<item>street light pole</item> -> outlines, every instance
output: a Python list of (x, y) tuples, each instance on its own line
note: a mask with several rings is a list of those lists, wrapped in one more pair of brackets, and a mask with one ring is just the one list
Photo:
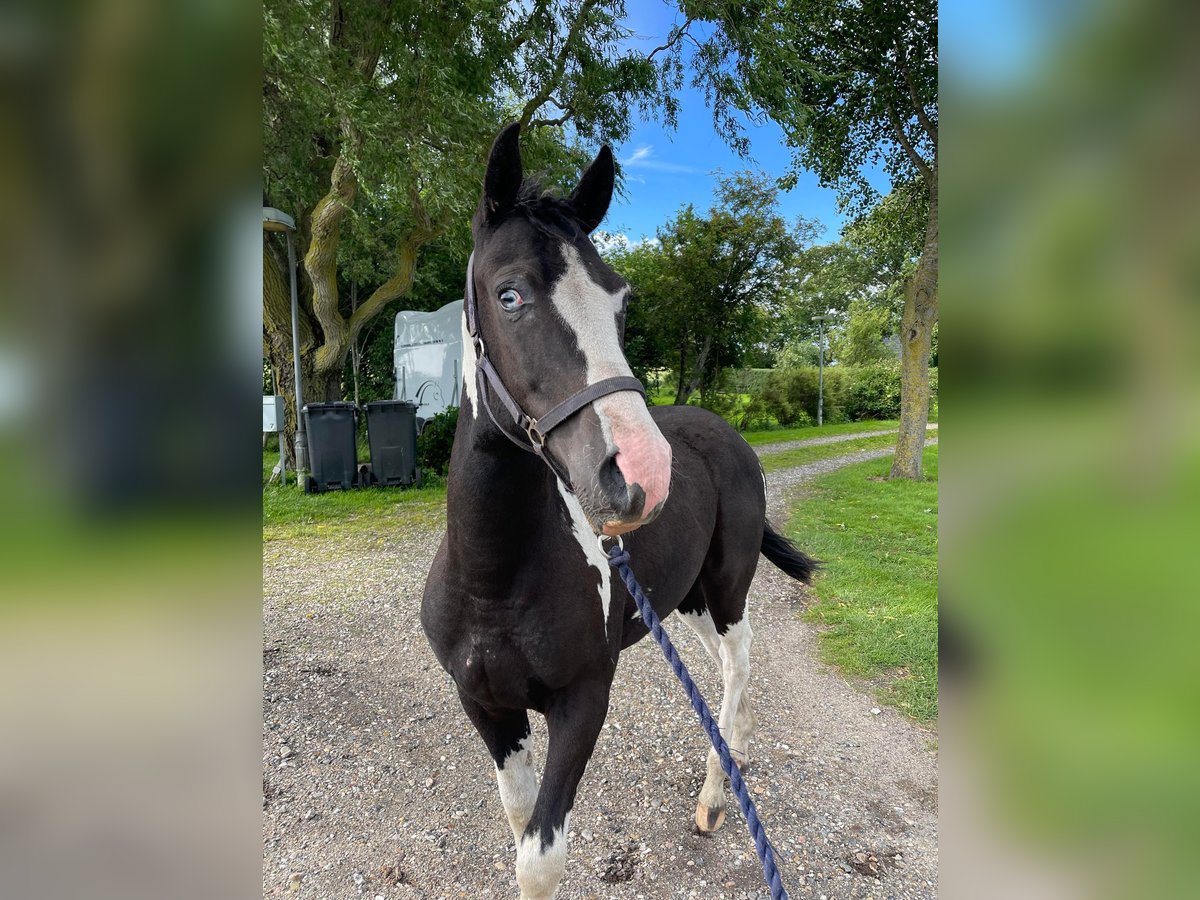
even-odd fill
[(827, 317), (823, 315), (816, 317), (819, 325), (819, 340), (818, 344), (819, 352), (819, 388), (817, 414), (817, 426), (823, 425), (823, 377), (824, 355), (824, 324)]
[(303, 488), (304, 482), (302, 474), (308, 470), (308, 451), (306, 430), (302, 413), (303, 406), (301, 373), (296, 262), (293, 235), (295, 231), (295, 223), (292, 217), (274, 208), (263, 207), (263, 228), (268, 231), (284, 231), (286, 235), (289, 267), (294, 380), (297, 425), (295, 439), (296, 468), (298, 484)]

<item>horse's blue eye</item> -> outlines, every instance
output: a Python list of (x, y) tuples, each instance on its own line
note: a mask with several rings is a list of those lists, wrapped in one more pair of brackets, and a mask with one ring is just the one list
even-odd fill
[(501, 293), (499, 297), (501, 304), (506, 311), (513, 311), (524, 305), (524, 301), (519, 293), (512, 289), (506, 289)]

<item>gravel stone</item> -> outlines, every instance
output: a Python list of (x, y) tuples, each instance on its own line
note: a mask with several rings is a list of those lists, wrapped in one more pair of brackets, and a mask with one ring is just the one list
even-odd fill
[[(318, 529), (296, 540), (264, 543), (263, 896), (320, 900), (362, 895), (387, 898), (517, 898), (513, 840), (498, 797), (492, 762), (458, 705), (452, 682), (435, 663), (417, 618), (424, 582), (445, 523), (398, 532), (354, 530), (336, 538)], [(937, 881), (937, 762), (934, 735), (887, 707), (874, 715), (872, 696), (820, 662), (815, 629), (797, 617), (810, 601), (804, 589), (762, 560), (750, 594), (754, 639), (750, 693), (757, 720), (747, 777), (778, 858), (791, 897), (933, 899)], [(567, 869), (556, 898), (768, 898), (753, 847), (731, 794), (726, 826), (712, 838), (694, 834), (693, 815), (708, 746), (681, 689), (653, 641), (644, 640), (621, 655), (609, 713), (576, 801)], [(850, 463), (890, 454), (877, 449), (768, 474), (769, 515), (782, 526), (791, 502), (809, 479)], [(712, 707), (720, 703), (720, 675), (687, 626), (670, 617), (665, 626)], [(545, 725), (534, 715), (534, 750), (540, 767), (546, 757)]]

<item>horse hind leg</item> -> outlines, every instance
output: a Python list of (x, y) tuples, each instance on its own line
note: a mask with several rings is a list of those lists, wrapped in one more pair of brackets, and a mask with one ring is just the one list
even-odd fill
[[(750, 672), (749, 657), (753, 634), (744, 602), (740, 620), (727, 626), (724, 634), (720, 634), (706, 604), (685, 602), (680, 609), (683, 618), (693, 629), (710, 655), (722, 667), (723, 693), (718, 725), (729, 746), (734, 761), (744, 770), (748, 762), (749, 741), (754, 723), (746, 688)], [(698, 801), (695, 819), (698, 830), (707, 833), (715, 832), (723, 825), (725, 817), (725, 775), (715, 750), (710, 750), (707, 758), (706, 777)], [(703, 591), (696, 590), (697, 600), (702, 599)]]
[[(749, 769), (749, 742), (756, 722), (751, 706), (748, 688), (743, 688), (734, 716), (732, 728), (732, 736), (727, 739), (735, 761), (744, 773)], [(723, 668), (721, 652), (722, 641), (710, 614), (706, 608), (702, 608), (698, 611), (686, 610), (680, 607), (681, 618), (691, 627), (714, 662)]]

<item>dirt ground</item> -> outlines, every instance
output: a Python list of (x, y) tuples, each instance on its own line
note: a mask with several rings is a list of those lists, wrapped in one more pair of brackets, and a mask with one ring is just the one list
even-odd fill
[[(326, 534), (264, 545), (264, 898), (516, 898), (513, 841), (499, 801), (491, 761), (457, 704), (452, 685), (428, 649), (417, 618), (424, 580), (442, 531), (435, 528), (331, 538)], [(762, 559), (750, 598), (755, 637), (750, 692), (758, 722), (747, 779), (792, 898), (933, 898), (937, 882), (937, 735), (913, 724), (819, 662), (813, 627), (797, 619), (806, 602), (805, 591)], [(704, 772), (706, 740), (683, 693), (653, 642), (646, 639), (622, 655), (606, 723), (571, 816), (570, 854), (558, 898), (769, 898), (744, 821), (732, 797), (726, 826), (713, 838), (694, 834), (693, 811)], [(789, 499), (814, 475), (888, 451), (849, 455), (771, 474), (768, 483), (771, 516), (782, 525)], [(711, 706), (719, 705), (720, 675), (688, 628), (670, 618), (667, 628)], [(537, 759), (545, 757), (544, 723), (534, 715)]]

